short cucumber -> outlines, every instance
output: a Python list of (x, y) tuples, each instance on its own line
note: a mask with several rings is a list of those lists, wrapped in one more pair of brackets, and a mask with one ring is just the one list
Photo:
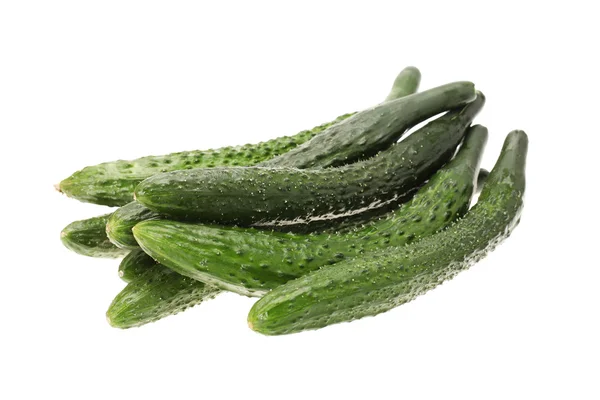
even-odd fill
[(73, 222), (67, 226), (62, 230), (60, 235), (62, 243), (69, 249), (81, 255), (93, 257), (116, 258), (125, 256), (129, 251), (119, 248), (109, 241), (105, 231), (105, 227), (110, 214), (106, 214), (98, 217)]
[(135, 268), (137, 269), (147, 268), (141, 275), (134, 277), (122, 291), (113, 300), (106, 314), (108, 322), (111, 326), (124, 329), (143, 325), (180, 312), (185, 310), (204, 301), (214, 298), (220, 291), (214, 287), (208, 286), (198, 281), (182, 276), (159, 264), (153, 263), (149, 256), (144, 257), (143, 253), (134, 259), (143, 265)]
[[(423, 184), (437, 169), (451, 158), (466, 129), (484, 104), (484, 96), (480, 93), (472, 102), (461, 108), (451, 111), (429, 123), (389, 149), (370, 159), (342, 167), (313, 170), (304, 170), (284, 168), (262, 168), (258, 167), (198, 169), (156, 175), (147, 179), (137, 186), (135, 193), (137, 201), (154, 211), (177, 218), (227, 224), (248, 225), (263, 221), (290, 220), (360, 212), (366, 208), (379, 206), (398, 198), (406, 199), (413, 189)], [(460, 83), (455, 88), (472, 87), (472, 84)]]
[(421, 190), (407, 203), (386, 219), (369, 224), (363, 228), (344, 234), (298, 235), (261, 231), (253, 229), (214, 227), (171, 221), (149, 221), (138, 224), (134, 229), (134, 235), (146, 253), (178, 273), (194, 278), (223, 289), (250, 296), (260, 296), (267, 291), (325, 265), (334, 264), (344, 259), (362, 255), (389, 246), (400, 246), (430, 235), (442, 229), (467, 211), (473, 192), (478, 167), (487, 138), (487, 130), (479, 125), (470, 129), (456, 157), (437, 172)]
[(254, 304), (248, 315), (248, 325), (256, 331), (268, 335), (284, 334), (319, 328), (336, 323), (353, 320), (383, 312), (407, 302), (439, 285), (484, 257), (499, 244), (508, 237), (520, 220), (525, 189), (525, 162), (528, 144), (527, 135), (522, 131), (513, 131), (507, 136), (500, 156), (481, 192), (478, 203), (461, 219), (442, 232), (405, 247), (391, 247), (365, 257), (358, 257), (308, 274), (275, 289)]
[[(285, 136), (264, 142), (235, 147), (226, 147), (214, 150), (188, 151), (159, 156), (150, 156), (132, 160), (120, 160), (87, 167), (75, 173), (56, 185), (57, 190), (80, 201), (112, 206), (122, 206), (132, 201), (134, 189), (139, 182), (155, 174), (178, 170), (229, 165), (234, 166), (247, 166), (254, 165), (286, 153), (354, 114), (350, 113), (341, 116), (333, 121), (299, 133), (293, 136)], [(420, 81), (420, 73), (415, 67), (407, 67), (398, 75), (388, 98), (395, 98), (416, 92)], [(303, 162), (307, 162), (308, 157), (302, 154)], [(353, 146), (364, 146), (359, 143)]]
[[(123, 206), (113, 213), (107, 224), (107, 234), (110, 240), (119, 247), (132, 249), (138, 247), (131, 230), (136, 224), (144, 220), (161, 219), (165, 217), (159, 213), (152, 211), (136, 201)], [(400, 72), (395, 80), (390, 93), (385, 101), (389, 101), (409, 95), (417, 91), (421, 77), (419, 70), (414, 67), (407, 67)], [(310, 227), (302, 227), (292, 226), (287, 230), (293, 230), (297, 228), (306, 229)], [(304, 157), (296, 157), (302, 162), (304, 162)], [(315, 225), (315, 229), (319, 229), (319, 227)], [(285, 161), (289, 164), (291, 160)], [(331, 223), (326, 224), (331, 226)], [(216, 164), (214, 166), (221, 166)]]
[(120, 278), (125, 282), (129, 282), (140, 276), (152, 267), (156, 265), (156, 261), (147, 255), (139, 248), (131, 251), (128, 255), (124, 257), (119, 266), (118, 273)]

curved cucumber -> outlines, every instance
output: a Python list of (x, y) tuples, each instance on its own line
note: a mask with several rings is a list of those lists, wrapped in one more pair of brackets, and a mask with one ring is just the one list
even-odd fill
[(412, 190), (425, 182), (437, 169), (451, 158), (465, 131), (485, 102), (483, 94), (479, 94), (476, 99), (462, 108), (451, 111), (429, 123), (389, 149), (368, 160), (341, 167), (316, 170), (303, 170), (283, 168), (221, 168), (180, 171), (156, 175), (147, 179), (138, 186), (135, 193), (138, 201), (154, 211), (177, 218), (232, 224), (247, 225), (263, 221), (307, 219), (329, 215), (335, 216), (358, 212), (379, 206), (396, 199), (407, 199)]
[[(182, 152), (159, 156), (150, 156), (132, 160), (120, 160), (87, 167), (75, 173), (56, 185), (57, 190), (80, 201), (112, 206), (122, 206), (132, 201), (134, 190), (137, 184), (146, 178), (158, 173), (195, 168), (207, 168), (217, 166), (251, 166), (281, 155), (302, 144), (341, 121), (354, 114), (350, 113), (341, 116), (333, 121), (299, 133), (293, 136), (285, 136), (264, 142), (235, 147), (228, 147), (212, 150), (203, 150)], [(398, 75), (388, 98), (396, 98), (416, 92), (420, 81), (420, 73), (415, 67), (407, 67)], [(302, 155), (303, 162), (307, 162), (307, 157)], [(362, 142), (352, 146), (365, 146)], [(313, 166), (319, 165), (317, 160)]]
[(81, 255), (93, 257), (118, 258), (126, 255), (128, 251), (117, 247), (109, 241), (105, 231), (105, 227), (110, 214), (100, 216), (84, 220), (76, 221), (68, 225), (62, 230), (60, 235), (62, 243), (69, 249)]
[[(132, 249), (138, 247), (137, 243), (130, 229), (138, 223), (145, 220), (159, 219), (166, 218), (159, 213), (154, 212), (137, 202), (132, 202), (123, 206), (114, 213), (109, 220), (107, 226), (107, 234), (110, 240), (119, 247)], [(389, 101), (409, 95), (417, 91), (421, 77), (419, 70), (414, 67), (407, 67), (401, 71), (395, 80), (390, 93), (385, 101)], [(309, 230), (310, 227), (293, 226), (288, 228), (287, 231), (296, 229), (305, 230)], [(315, 223), (314, 229), (320, 229)], [(326, 224), (331, 226), (331, 221)], [(287, 163), (293, 162), (287, 159)], [(304, 156), (301, 161), (304, 162)]]
[(132, 250), (128, 255), (124, 257), (119, 266), (118, 273), (120, 278), (125, 282), (129, 282), (140, 276), (152, 267), (153, 267), (158, 263), (146, 254), (139, 248), (135, 250)]
[(288, 167), (305, 169), (319, 167), (334, 167), (339, 166), (370, 157), (387, 148), (395, 142), (410, 128), (418, 123), (445, 111), (461, 106), (475, 98), (474, 84), (468, 82), (456, 82), (387, 102), (356, 114), (336, 125), (329, 128), (321, 135), (317, 136), (300, 146), (268, 161), (261, 163), (261, 166), (272, 167)]
[(106, 314), (108, 322), (111, 326), (124, 329), (143, 325), (177, 313), (185, 310), (204, 301), (214, 298), (220, 291), (214, 287), (208, 286), (198, 281), (182, 276), (159, 264), (152, 265), (148, 255), (144, 261), (143, 254), (135, 259), (143, 264), (143, 268), (148, 267), (146, 271), (132, 280), (113, 300)]
[(422, 189), (407, 203), (386, 219), (369, 224), (361, 229), (341, 235), (297, 235), (238, 228), (223, 228), (169, 221), (149, 221), (138, 224), (134, 229), (134, 234), (144, 251), (178, 273), (200, 280), (223, 289), (250, 296), (260, 296), (267, 291), (325, 265), (334, 264), (344, 259), (357, 256), (390, 246), (400, 246), (432, 234), (443, 228), (467, 211), (473, 193), (476, 174), (487, 138), (487, 129), (477, 126), (470, 129), (456, 157), (436, 173)]
[(342, 262), (332, 267), (319, 270), (290, 282), (272, 291), (255, 303), (248, 315), (248, 325), (256, 331), (268, 335), (284, 334), (319, 328), (336, 323), (353, 320), (383, 312), (407, 302), (439, 285), (484, 257), (499, 244), (508, 237), (519, 221), (523, 206), (523, 197), (525, 190), (525, 164), (528, 142), (526, 134), (521, 131), (512, 131), (506, 139), (501, 154), (481, 192), (478, 203), (461, 219), (442, 232), (405, 247), (386, 249), (380, 252)]

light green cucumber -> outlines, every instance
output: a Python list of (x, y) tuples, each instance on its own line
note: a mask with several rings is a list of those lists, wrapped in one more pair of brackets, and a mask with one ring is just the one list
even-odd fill
[(348, 258), (359, 256), (390, 246), (400, 246), (437, 232), (467, 211), (474, 189), (479, 164), (487, 138), (487, 130), (479, 125), (470, 129), (459, 151), (452, 161), (438, 171), (409, 202), (400, 208), (388, 218), (367, 225), (361, 229), (343, 234), (301, 235), (262, 231), (254, 229), (215, 227), (171, 221), (147, 221), (134, 226), (134, 234), (144, 251), (166, 266), (181, 274), (230, 291), (250, 296), (260, 296), (288, 281), (330, 264), (334, 264)]
[(114, 299), (108, 309), (106, 316), (108, 321), (111, 326), (123, 329), (140, 326), (183, 311), (204, 301), (214, 298), (220, 291), (214, 287), (208, 286), (198, 281), (180, 275), (156, 263), (148, 256), (138, 253), (135, 258), (130, 260), (142, 264), (134, 268), (141, 274), (134, 277), (128, 284)]
[(64, 228), (61, 232), (60, 237), (63, 244), (72, 251), (81, 255), (93, 257), (118, 258), (126, 255), (129, 251), (119, 248), (109, 241), (105, 231), (105, 227), (110, 214), (73, 222)]
[(248, 324), (255, 331), (268, 335), (286, 334), (324, 327), (333, 324), (379, 314), (405, 303), (434, 288), (479, 261), (510, 235), (519, 222), (522, 213), (525, 188), (525, 169), (528, 140), (524, 131), (513, 131), (507, 136), (499, 159), (489, 175), (476, 205), (462, 218), (443, 231), (407, 246), (386, 248), (378, 252), (341, 262), (329, 268), (324, 268), (289, 282), (272, 291), (255, 303), (248, 315)]
[[(216, 166), (250, 166), (280, 156), (306, 142), (340, 122), (350, 117), (353, 113), (340, 116), (333, 121), (299, 133), (293, 136), (286, 136), (255, 144), (209, 150), (188, 151), (158, 156), (151, 156), (130, 160), (119, 160), (86, 167), (60, 182), (55, 188), (61, 192), (80, 201), (111, 206), (122, 206), (132, 201), (134, 189), (139, 182), (158, 173), (196, 168), (208, 168)], [(413, 93), (417, 90), (420, 79), (420, 72), (415, 67), (406, 67), (398, 76), (390, 94), (392, 98)], [(354, 147), (366, 146), (361, 143), (354, 143)], [(307, 162), (308, 156), (303, 156), (303, 162)], [(343, 158), (338, 162), (345, 163)], [(317, 160), (313, 166), (318, 166)]]

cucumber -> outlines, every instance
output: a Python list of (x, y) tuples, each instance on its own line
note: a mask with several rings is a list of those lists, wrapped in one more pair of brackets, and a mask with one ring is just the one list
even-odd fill
[(135, 270), (147, 269), (138, 276), (133, 278), (128, 284), (114, 299), (108, 309), (106, 315), (108, 321), (111, 326), (124, 329), (143, 325), (180, 312), (188, 308), (215, 297), (220, 291), (213, 287), (206, 285), (201, 282), (182, 276), (163, 266), (152, 261), (149, 256), (144, 257), (142, 252), (134, 259), (141, 264)]
[[(350, 113), (341, 116), (333, 121), (299, 133), (293, 136), (285, 136), (264, 142), (235, 147), (228, 147), (212, 150), (182, 152), (159, 156), (151, 156), (130, 160), (120, 160), (87, 167), (75, 173), (55, 186), (60, 192), (81, 201), (111, 206), (122, 206), (132, 201), (134, 190), (137, 184), (146, 178), (158, 173), (195, 168), (203, 168), (228, 165), (237, 166), (250, 166), (283, 154), (310, 140), (310, 139), (354, 114)], [(407, 67), (398, 75), (388, 98), (395, 98), (416, 92), (420, 81), (420, 73), (415, 67)], [(364, 146), (360, 142), (357, 146)]]
[(475, 95), (474, 85), (469, 82), (456, 82), (390, 101), (385, 102), (377, 106), (356, 114), (338, 124), (327, 129), (323, 134), (318, 136), (290, 151), (260, 164), (266, 167), (288, 167), (305, 169), (319, 167), (334, 167), (339, 166), (370, 157), (387, 148), (395, 142), (410, 128), (420, 122), (450, 109), (458, 107), (474, 99)]
[(324, 131), (329, 127), (353, 115), (345, 114), (330, 122), (292, 136), (286, 136), (255, 144), (248, 144), (236, 147), (232, 146), (209, 150), (186, 151), (158, 156), (149, 156), (131, 160), (119, 160), (86, 167), (76, 172), (56, 185), (56, 189), (69, 197), (85, 202), (110, 206), (122, 206), (132, 201), (134, 190), (138, 183), (155, 174), (185, 169), (211, 167), (219, 165), (249, 166), (284, 153)]
[[(130, 249), (137, 248), (138, 245), (133, 236), (131, 229), (138, 223), (144, 220), (161, 219), (165, 217), (159, 213), (152, 211), (139, 203), (134, 201), (118, 209), (110, 218), (107, 224), (107, 234), (110, 240), (119, 247)], [(385, 101), (389, 101), (409, 95), (417, 91), (421, 77), (419, 70), (414, 67), (407, 67), (401, 71), (395, 80), (390, 93), (387, 97)], [(292, 226), (294, 227), (288, 227), (287, 231), (296, 229), (307, 230), (309, 227)], [(314, 229), (320, 229), (316, 224)], [(332, 225), (328, 221), (327, 226)]]
[(119, 248), (109, 241), (105, 231), (105, 227), (110, 214), (106, 214), (98, 217), (73, 222), (67, 226), (62, 230), (60, 235), (62, 243), (69, 249), (81, 255), (93, 257), (118, 258), (126, 255), (129, 251)]
[(507, 238), (519, 222), (523, 207), (523, 198), (525, 190), (525, 162), (528, 144), (527, 135), (522, 131), (513, 131), (506, 138), (500, 157), (489, 175), (477, 203), (465, 216), (442, 232), (405, 247), (391, 247), (365, 257), (360, 257), (342, 262), (332, 267), (319, 270), (283, 285), (272, 291), (255, 303), (248, 315), (248, 324), (255, 331), (268, 335), (277, 335), (319, 328), (332, 324), (378, 314), (410, 301), (416, 297), (434, 288), (481, 259)]
[(131, 249), (140, 248), (132, 233), (132, 228), (138, 223), (145, 220), (152, 220), (165, 218), (160, 214), (155, 212), (147, 208), (138, 202), (134, 201), (117, 209), (109, 218), (106, 225), (106, 234), (112, 243), (119, 247), (126, 249)]
[[(206, 222), (212, 221), (222, 224), (248, 225), (262, 221), (308, 219), (328, 215), (336, 216), (351, 213), (356, 213), (367, 208), (379, 206), (396, 199), (407, 199), (413, 188), (418, 187), (452, 156), (466, 129), (484, 104), (484, 96), (480, 93), (473, 101), (462, 108), (451, 111), (429, 123), (404, 140), (370, 159), (342, 167), (317, 170), (304, 170), (284, 168), (262, 168), (258, 167), (198, 169), (156, 175), (145, 180), (137, 186), (135, 194), (138, 201), (153, 211), (171, 216), (177, 219), (195, 219)], [(460, 83), (452, 85), (457, 91), (473, 89), (472, 83)], [(396, 103), (404, 99), (399, 99), (383, 105)]]
[(407, 203), (386, 219), (369, 224), (363, 228), (345, 234), (297, 235), (238, 228), (215, 227), (171, 221), (146, 221), (135, 226), (134, 235), (144, 251), (164, 265), (181, 274), (230, 291), (249, 296), (259, 296), (284, 283), (324, 266), (390, 246), (400, 246), (432, 234), (443, 228), (468, 210), (483, 149), (487, 140), (487, 130), (479, 125), (470, 129), (456, 157), (437, 172), (421, 190)]
[(139, 248), (135, 250), (132, 250), (128, 255), (124, 257), (119, 266), (118, 273), (121, 279), (126, 282), (130, 282), (138, 277), (157, 264), (155, 260), (150, 257)]

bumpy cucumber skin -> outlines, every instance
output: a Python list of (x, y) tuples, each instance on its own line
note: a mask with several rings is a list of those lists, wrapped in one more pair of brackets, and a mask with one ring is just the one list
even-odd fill
[(118, 274), (121, 279), (126, 282), (130, 282), (143, 274), (158, 263), (139, 248), (131, 251), (128, 255), (124, 257), (119, 266)]
[(140, 248), (133, 235), (131, 230), (139, 221), (161, 219), (162, 215), (149, 209), (137, 202), (132, 202), (119, 208), (109, 217), (106, 226), (106, 234), (111, 242), (118, 247), (131, 250)]
[(179, 273), (224, 289), (248, 296), (260, 296), (288, 281), (324, 266), (390, 246), (401, 246), (436, 232), (467, 212), (474, 189), (476, 173), (487, 138), (487, 130), (479, 125), (470, 129), (456, 157), (436, 173), (416, 195), (389, 218), (370, 224), (359, 230), (344, 234), (299, 235), (260, 231), (253, 229), (215, 227), (170, 221), (152, 221), (141, 223), (134, 228), (134, 233), (144, 251), (170, 268)]
[(481, 93), (471, 103), (459, 109), (451, 111), (429, 123), (399, 143), (370, 159), (343, 167), (314, 170), (257, 167), (200, 169), (155, 175), (141, 183), (136, 189), (136, 199), (152, 210), (178, 219), (208, 221), (246, 226), (263, 221), (286, 220), (317, 217), (330, 214), (339, 215), (370, 207), (376, 207), (394, 199), (407, 199), (414, 188), (419, 186), (452, 157), (467, 128), (486, 100)]
[(220, 291), (201, 282), (182, 276), (163, 266), (155, 263), (147, 255), (145, 261), (142, 253), (135, 259), (144, 265), (144, 268), (148, 267), (142, 274), (136, 277), (115, 297), (106, 314), (108, 322), (111, 326), (123, 329), (140, 326), (183, 311), (204, 301), (214, 298)]
[(112, 258), (118, 258), (126, 255), (128, 251), (117, 247), (109, 241), (105, 231), (105, 227), (110, 214), (104, 215), (84, 220), (76, 221), (68, 225), (62, 230), (60, 235), (62, 243), (69, 249), (78, 254), (91, 257)]
[(319, 270), (290, 282), (272, 291), (253, 305), (248, 317), (249, 326), (256, 331), (268, 335), (293, 333), (378, 314), (410, 301), (416, 297), (434, 288), (480, 260), (507, 238), (519, 222), (523, 207), (523, 198), (525, 190), (525, 161), (528, 143), (527, 135), (521, 131), (512, 131), (506, 139), (499, 159), (489, 176), (476, 205), (461, 219), (442, 232), (403, 248), (392, 248), (361, 258), (345, 261), (333, 267)]
[[(113, 214), (107, 225), (107, 232), (109, 239), (119, 247), (132, 249), (138, 246), (132, 233), (131, 230), (135, 224), (144, 220), (160, 219), (165, 217), (144, 207), (139, 203), (133, 202), (124, 206)], [(389, 101), (415, 93), (418, 89), (421, 77), (419, 70), (415, 67), (405, 67), (398, 75), (395, 80), (390, 93), (387, 97), (385, 101)], [(303, 232), (309, 232), (322, 231), (332, 226), (331, 220), (317, 223), (287, 226), (288, 227), (279, 227), (276, 229), (287, 232), (294, 231)], [(300, 162), (305, 162), (303, 156)], [(332, 224), (336, 225), (340, 222), (337, 221)], [(287, 160), (288, 164), (293, 161)]]
[(329, 127), (353, 115), (349, 113), (341, 116), (332, 122), (320, 125), (310, 130), (303, 131), (293, 136), (286, 136), (259, 143), (235, 147), (227, 147), (211, 150), (202, 150), (181, 152), (158, 156), (150, 156), (132, 160), (119, 160), (86, 167), (67, 178), (57, 185), (57, 189), (68, 196), (84, 202), (110, 206), (122, 206), (132, 201), (134, 190), (138, 183), (155, 174), (178, 170), (197, 168), (207, 168), (226, 165), (237, 166), (249, 166), (285, 153), (301, 144), (306, 142)]
[(319, 167), (334, 167), (348, 164), (359, 160), (368, 158), (387, 148), (395, 142), (410, 128), (420, 122), (447, 110), (461, 106), (475, 98), (475, 92), (474, 85), (469, 82), (456, 82), (383, 103), (369, 109), (362, 111), (343, 121), (331, 127), (322, 135), (317, 136), (302, 145), (283, 154), (259, 165), (267, 167), (287, 167), (305, 169)]

